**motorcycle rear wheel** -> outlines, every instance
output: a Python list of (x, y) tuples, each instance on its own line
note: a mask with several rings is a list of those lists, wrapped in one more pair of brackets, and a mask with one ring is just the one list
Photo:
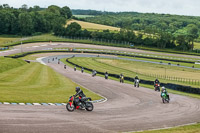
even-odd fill
[(162, 99), (163, 103), (165, 103), (165, 99), (163, 97)]

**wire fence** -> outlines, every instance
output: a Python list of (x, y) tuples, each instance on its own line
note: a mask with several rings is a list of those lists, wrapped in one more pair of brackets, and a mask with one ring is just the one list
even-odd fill
[(146, 73), (136, 72), (139, 74), (145, 76), (151, 77), (158, 78), (166, 80), (174, 81), (183, 83), (193, 85), (200, 85), (200, 80), (197, 79), (185, 78), (178, 77), (166, 75), (159, 74), (161, 75), (157, 74), (152, 74)]

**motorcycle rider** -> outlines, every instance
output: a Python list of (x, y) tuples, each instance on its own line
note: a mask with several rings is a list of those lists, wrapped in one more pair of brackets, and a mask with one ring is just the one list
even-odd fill
[(168, 99), (169, 100), (170, 100), (169, 95), (165, 87), (163, 85), (161, 93), (161, 97), (162, 97), (162, 93), (165, 93), (167, 95)]
[(108, 72), (106, 70), (105, 75), (105, 79), (108, 79)]
[(97, 73), (96, 70), (93, 70), (92, 75), (93, 77), (96, 76)]
[(154, 82), (154, 87), (155, 85), (156, 84), (160, 84), (160, 82), (156, 77), (156, 80)]
[(76, 66), (74, 66), (74, 71), (76, 71)]
[(138, 75), (135, 75), (137, 76), (133, 79), (137, 80), (138, 79), (139, 81)]
[(79, 101), (79, 106), (81, 106), (83, 108), (84, 107), (82, 103), (83, 101), (84, 103), (84, 98), (85, 100), (86, 96), (80, 88), (81, 87), (77, 87), (75, 88), (76, 94), (73, 96), (75, 97), (79, 96), (81, 99)]
[(123, 83), (124, 81), (124, 77), (122, 73), (120, 75), (120, 83)]
[(82, 66), (81, 70), (82, 74), (84, 72), (84, 68)]
[(134, 79), (134, 84), (136, 84), (136, 80), (140, 80), (139, 79), (137, 74), (136, 77)]

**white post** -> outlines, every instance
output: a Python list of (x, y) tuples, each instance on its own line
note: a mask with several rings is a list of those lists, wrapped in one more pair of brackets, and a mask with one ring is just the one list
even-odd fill
[(22, 40), (21, 43), (21, 54), (23, 52), (22, 49)]

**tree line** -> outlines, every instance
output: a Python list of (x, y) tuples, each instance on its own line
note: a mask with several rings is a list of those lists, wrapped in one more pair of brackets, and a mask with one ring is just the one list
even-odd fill
[(137, 34), (132, 30), (122, 29), (118, 32), (108, 31), (110, 30), (96, 31), (89, 31), (85, 29), (83, 31), (79, 24), (75, 22), (74, 22), (65, 27), (64, 27), (60, 25), (57, 30), (54, 31), (54, 34), (58, 36), (78, 37), (83, 37), (92, 39), (111, 40), (120, 42), (124, 42), (124, 41), (132, 43), (136, 45), (141, 45), (145, 46), (150, 47), (167, 48), (172, 48), (176, 47), (175, 44), (175, 40), (173, 40), (172, 36), (169, 35), (171, 34), (165, 33), (164, 32), (160, 35), (156, 35), (158, 36), (154, 38), (148, 37), (143, 38), (143, 34), (139, 33)]
[(71, 18), (72, 14), (70, 8), (66, 6), (65, 6), (61, 8), (57, 6), (53, 5), (52, 5), (45, 9), (38, 6), (30, 7), (29, 9), (27, 5), (23, 5), (18, 9), (11, 7), (7, 4), (2, 4), (4, 5), (0, 5), (0, 34), (4, 34), (23, 35), (27, 36), (29, 35), (33, 35), (41, 33), (46, 33), (50, 32), (55, 29), (56, 29), (57, 25), (63, 25), (65, 24), (67, 19)]
[[(179, 45), (175, 48), (183, 50), (192, 50), (194, 46), (194, 41), (200, 41), (199, 33), (200, 29), (200, 17), (190, 16), (183, 16), (177, 15), (163, 14), (149, 13), (127, 12), (120, 12), (116, 13), (112, 12), (105, 12), (107, 13), (102, 12), (102, 14), (93, 17), (81, 18), (82, 21), (92, 22), (95, 23), (113, 26), (118, 27), (125, 29), (139, 31), (145, 36), (149, 36), (144, 40), (155, 40), (155, 36), (159, 36), (160, 40), (165, 40), (171, 38), (171, 41), (175, 41), (176, 45)], [(166, 43), (164, 43), (162, 47), (164, 47)], [(154, 42), (149, 42), (152, 43)]]

